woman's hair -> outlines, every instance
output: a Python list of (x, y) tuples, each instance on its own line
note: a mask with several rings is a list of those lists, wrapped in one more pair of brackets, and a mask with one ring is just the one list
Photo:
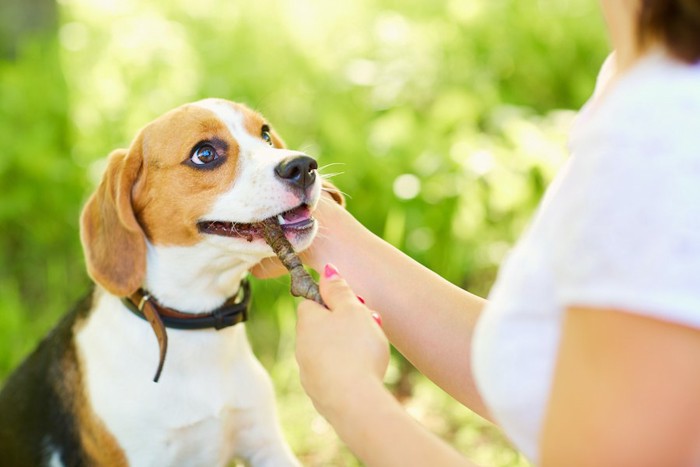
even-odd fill
[(641, 0), (638, 38), (642, 46), (648, 45), (652, 42), (659, 41), (676, 57), (690, 63), (700, 61), (700, 0)]

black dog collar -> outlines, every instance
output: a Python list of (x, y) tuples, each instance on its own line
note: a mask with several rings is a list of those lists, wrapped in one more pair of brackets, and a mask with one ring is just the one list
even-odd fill
[(237, 294), (230, 298), (222, 305), (211, 312), (198, 314), (185, 313), (160, 305), (155, 298), (142, 289), (139, 290), (129, 297), (125, 297), (121, 300), (132, 312), (144, 320), (148, 320), (143, 311), (146, 302), (152, 304), (160, 317), (165, 327), (183, 330), (196, 330), (213, 328), (219, 330), (247, 320), (251, 294), (249, 280), (243, 280)]
[(198, 314), (185, 313), (159, 305), (155, 298), (142, 289), (140, 289), (130, 296), (122, 298), (122, 301), (131, 312), (150, 323), (158, 340), (160, 349), (160, 358), (154, 381), (158, 382), (160, 375), (162, 371), (167, 350), (167, 333), (165, 328), (170, 328), (183, 330), (220, 329), (226, 328), (247, 320), (251, 294), (249, 281), (245, 279), (240, 284), (239, 292), (228, 300), (221, 306), (211, 312)]

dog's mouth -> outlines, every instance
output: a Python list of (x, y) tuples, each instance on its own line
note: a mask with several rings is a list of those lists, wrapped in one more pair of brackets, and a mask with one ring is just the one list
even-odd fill
[[(202, 221), (197, 224), (199, 232), (206, 234), (237, 238), (242, 238), (250, 242), (259, 239), (263, 239), (262, 228), (260, 222), (248, 223), (243, 223), (219, 221)], [(282, 212), (272, 217), (276, 219), (286, 234), (302, 235), (312, 230), (316, 222), (312, 215), (311, 209), (307, 204), (302, 204), (292, 209)]]

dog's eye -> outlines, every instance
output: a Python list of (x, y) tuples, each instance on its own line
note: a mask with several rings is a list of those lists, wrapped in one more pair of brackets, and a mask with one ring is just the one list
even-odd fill
[(262, 128), (261, 133), (261, 137), (265, 142), (271, 146), (273, 146), (273, 143), (272, 138), (270, 133), (270, 129), (268, 125), (263, 125)]
[(218, 159), (218, 155), (214, 147), (209, 144), (202, 144), (195, 149), (190, 158), (193, 163), (197, 165), (204, 165), (212, 162)]

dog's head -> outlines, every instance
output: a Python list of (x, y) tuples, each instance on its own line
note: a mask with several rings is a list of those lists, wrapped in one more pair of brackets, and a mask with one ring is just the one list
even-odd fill
[(145, 277), (147, 241), (156, 246), (193, 246), (204, 242), (226, 254), (239, 254), (251, 258), (270, 256), (273, 252), (264, 241), (256, 222), (276, 216), (297, 251), (308, 247), (318, 229), (311, 213), (318, 204), (323, 185), (341, 205), (342, 197), (336, 189), (318, 176), (316, 161), (303, 153), (286, 149), (282, 141), (262, 116), (242, 105), (218, 99), (207, 99), (172, 110), (143, 128), (127, 150), (116, 150), (109, 156), (107, 168), (99, 187), (86, 204), (81, 217), (81, 235), (88, 271), (92, 278), (110, 292), (120, 296), (129, 295), (141, 286)]

